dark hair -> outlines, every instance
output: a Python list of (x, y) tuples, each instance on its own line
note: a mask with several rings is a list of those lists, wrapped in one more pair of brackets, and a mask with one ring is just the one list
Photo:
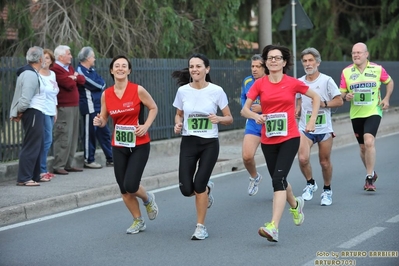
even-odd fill
[[(181, 70), (174, 71), (171, 75), (173, 76), (171, 77), (177, 80), (176, 84), (179, 86), (182, 86), (189, 83), (191, 78), (189, 70), (189, 68), (188, 67)], [(188, 64), (189, 66), (189, 61), (193, 58), (197, 58), (201, 59), (204, 63), (205, 67), (209, 67), (210, 66), (209, 59), (204, 55), (200, 53), (196, 53), (192, 55), (191, 55), (188, 60)], [(207, 73), (205, 79), (208, 82), (212, 82), (209, 73)]]
[[(122, 58), (127, 60), (128, 64), (128, 67), (130, 71), (132, 68), (131, 62), (129, 60), (126, 56), (122, 55), (119, 55), (115, 56), (112, 60), (110, 64), (110, 73), (113, 68), (113, 64), (114, 66), (115, 61), (117, 61), (117, 60)], [(111, 72), (110, 74), (111, 76), (114, 81), (114, 76)]]
[[(287, 72), (293, 64), (292, 61), (292, 57), (289, 48), (283, 46), (277, 45), (269, 45), (265, 46), (262, 52), (262, 57), (266, 63), (268, 55), (268, 53), (272, 50), (277, 50), (281, 51), (283, 58), (286, 62), (286, 64), (283, 68), (283, 74), (286, 74)], [(266, 71), (265, 71), (268, 76), (269, 72), (266, 65)]]

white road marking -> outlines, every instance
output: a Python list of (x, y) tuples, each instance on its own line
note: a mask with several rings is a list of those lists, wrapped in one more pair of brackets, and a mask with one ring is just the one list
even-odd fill
[(397, 215), (395, 216), (385, 222), (389, 223), (398, 223), (399, 221), (399, 215)]
[(387, 228), (381, 227), (374, 227), (370, 229), (361, 234), (342, 244), (338, 246), (338, 248), (349, 249), (374, 236), (386, 229)]

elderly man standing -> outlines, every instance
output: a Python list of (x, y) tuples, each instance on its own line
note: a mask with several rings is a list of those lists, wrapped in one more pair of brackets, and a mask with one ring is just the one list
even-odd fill
[(58, 113), (57, 119), (53, 129), (54, 137), (53, 145), (54, 149), (54, 156), (53, 173), (61, 175), (66, 175), (70, 172), (79, 172), (84, 171), (80, 168), (71, 167), (76, 152), (79, 133), (79, 94), (77, 84), (85, 84), (85, 76), (77, 74), (71, 64), (72, 57), (69, 46), (59, 45), (54, 51), (56, 61), (51, 70), (55, 72), (57, 81), (59, 88), (59, 94), (57, 95), (58, 105), (57, 107)]
[(24, 186), (39, 186), (39, 182), (46, 182), (51, 180), (46, 178), (40, 179), (40, 158), (43, 148), (43, 138), (44, 116), (42, 112), (44, 108), (46, 96), (44, 90), (40, 89), (39, 75), (38, 73), (41, 68), (44, 61), (44, 53), (41, 47), (34, 46), (29, 49), (26, 55), (26, 59), (28, 64), (22, 67), (17, 70), (17, 80), (16, 87), (10, 111), (10, 119), (17, 122), (21, 121), (25, 133), (23, 142), (19, 157), (19, 163), (17, 185)]
[(106, 166), (113, 166), (113, 161), (111, 145), (111, 136), (110, 131), (107, 125), (103, 127), (95, 127), (93, 124), (93, 119), (101, 110), (101, 96), (106, 85), (104, 79), (94, 70), (95, 58), (94, 50), (90, 47), (83, 47), (78, 55), (79, 64), (76, 71), (81, 75), (85, 76), (86, 82), (82, 85), (78, 85), (80, 98), (80, 112), (82, 116), (84, 133), (83, 137), (84, 151), (84, 158), (85, 160), (84, 167), (91, 169), (98, 169), (102, 168), (101, 164), (95, 162), (96, 138), (97, 138), (100, 144), (106, 158)]

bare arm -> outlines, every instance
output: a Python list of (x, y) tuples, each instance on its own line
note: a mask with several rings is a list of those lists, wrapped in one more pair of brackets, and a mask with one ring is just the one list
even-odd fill
[(140, 137), (146, 134), (149, 128), (152, 124), (156, 117), (158, 112), (158, 108), (155, 102), (150, 94), (142, 86), (138, 86), (138, 94), (141, 101), (149, 110), (147, 118), (144, 124), (145, 125), (138, 125), (136, 129), (135, 134)]
[(382, 101), (381, 101), (380, 105), (381, 105), (383, 110), (384, 110), (388, 109), (389, 105), (390, 96), (392, 95), (394, 87), (394, 80), (393, 82), (392, 78), (388, 84), (386, 84), (386, 94)]
[(174, 130), (175, 134), (180, 134), (182, 129), (183, 123), (184, 112), (181, 110), (177, 109), (176, 112), (175, 119), (175, 123)]
[(109, 114), (108, 114), (106, 106), (105, 97), (105, 93), (102, 93), (101, 100), (101, 110), (100, 114), (96, 114), (98, 115), (93, 119), (93, 125), (95, 126), (104, 127), (107, 123)]
[(320, 105), (320, 96), (315, 92), (311, 89), (308, 89), (305, 95), (311, 98), (312, 98), (312, 113), (310, 118), (306, 126), (305, 132), (314, 132), (315, 130), (315, 123), (318, 113)]
[(224, 116), (218, 116), (215, 114), (210, 114), (208, 117), (213, 124), (215, 124), (219, 123), (225, 125), (229, 125), (233, 123), (233, 118), (230, 111), (228, 104), (226, 107), (221, 110), (223, 115)]

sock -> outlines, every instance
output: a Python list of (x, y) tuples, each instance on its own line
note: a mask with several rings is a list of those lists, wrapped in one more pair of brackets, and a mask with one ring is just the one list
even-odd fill
[(328, 186), (324, 185), (323, 190), (331, 190), (331, 185)]
[(149, 204), (151, 200), (151, 196), (147, 193), (148, 200), (145, 202), (144, 203), (145, 206)]
[(315, 183), (314, 179), (312, 178), (309, 180), (307, 180), (307, 184), (309, 184), (314, 185)]

